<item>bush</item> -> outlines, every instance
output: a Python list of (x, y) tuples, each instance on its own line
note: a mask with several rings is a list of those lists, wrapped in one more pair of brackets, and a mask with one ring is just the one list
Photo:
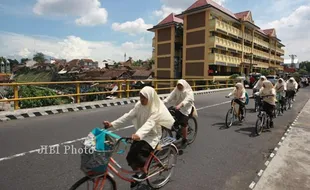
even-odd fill
[[(67, 98), (49, 98), (47, 99), (25, 100), (19, 101), (19, 107), (22, 108), (30, 108), (41, 107), (45, 106), (58, 105), (64, 103), (66, 103), (70, 100)], [(19, 97), (24, 97), (22, 98), (31, 97), (48, 96), (52, 96), (57, 95), (56, 92), (53, 91), (49, 89), (44, 89), (38, 88), (34, 86), (20, 86), (19, 91)], [(9, 90), (8, 95), (10, 96), (14, 96), (13, 90)]]

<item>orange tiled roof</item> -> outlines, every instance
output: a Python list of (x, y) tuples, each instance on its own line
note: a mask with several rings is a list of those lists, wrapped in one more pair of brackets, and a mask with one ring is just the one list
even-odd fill
[(198, 0), (190, 6), (185, 12), (188, 12), (195, 9), (209, 5), (223, 12), (236, 19), (237, 19), (237, 18), (234, 13), (233, 13), (229, 10), (222, 6), (211, 0)]
[(183, 23), (183, 19), (182, 19), (178, 17), (173, 13), (172, 13), (169, 15), (159, 23), (156, 25), (152, 27), (154, 28), (148, 29), (149, 31), (155, 28), (162, 26), (165, 26), (163, 25), (167, 26), (177, 23)]
[(248, 13), (249, 15), (250, 11), (242, 11), (244, 12), (235, 13), (235, 16), (239, 19), (243, 19), (248, 16)]

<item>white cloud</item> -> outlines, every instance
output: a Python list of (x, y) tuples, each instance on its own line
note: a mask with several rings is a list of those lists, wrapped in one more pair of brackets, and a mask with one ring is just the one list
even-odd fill
[(92, 26), (107, 23), (108, 13), (106, 9), (102, 8), (99, 0), (37, 0), (37, 2), (33, 8), (33, 12), (38, 15), (42, 15), (61, 16), (59, 17), (65, 16), (69, 16), (80, 17), (75, 20), (76, 25), (87, 26)]
[(77, 58), (89, 58), (100, 61), (104, 59), (111, 59), (117, 61), (122, 61), (124, 53), (136, 59), (146, 59), (151, 57), (152, 52), (151, 43), (151, 39), (147, 40), (142, 38), (136, 42), (126, 42), (120, 45), (118, 45), (112, 42), (100, 41), (87, 41), (75, 36), (69, 36), (64, 39), (60, 39), (48, 37), (39, 37), (27, 36), (19, 34), (3, 32), (0, 32), (0, 44), (6, 48), (0, 48), (0, 55), (14, 57), (18, 59), (22, 57), (27, 57), (31, 58), (35, 52), (41, 52), (53, 57), (58, 58), (63, 58), (69, 60)]
[[(195, 2), (198, 0), (161, 0), (162, 5), (163, 4), (159, 10), (156, 10), (152, 13), (156, 16), (161, 18), (159, 19), (163, 19), (166, 17), (171, 13), (179, 14), (180, 13), (183, 11), (184, 11), (189, 7)], [(226, 0), (212, 0), (214, 1), (221, 5), (223, 5)]]
[(147, 29), (152, 27), (154, 25), (150, 24), (146, 24), (142, 18), (139, 18), (134, 21), (129, 21), (122, 23), (114, 23), (112, 24), (112, 28), (114, 31), (118, 31), (128, 33), (131, 35), (134, 35), (139, 33), (143, 33), (147, 32)]
[(302, 5), (291, 13), (289, 16), (281, 18), (281, 19), (270, 22), (266, 25), (262, 25), (262, 28), (275, 28), (277, 33), (278, 38), (282, 40), (282, 41), (286, 47), (285, 57), (291, 54), (296, 54), (299, 60), (310, 60), (309, 51), (310, 53), (310, 32), (309, 34), (310, 28), (310, 5)]

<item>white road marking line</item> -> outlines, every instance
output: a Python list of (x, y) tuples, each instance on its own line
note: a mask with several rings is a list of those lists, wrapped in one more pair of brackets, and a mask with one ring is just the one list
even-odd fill
[(251, 189), (253, 189), (256, 184), (253, 180), (249, 187)]
[(273, 153), (271, 153), (270, 156), (272, 158), (276, 155)]
[[(38, 152), (42, 149), (36, 149), (34, 150), (33, 150), (25, 152), (11, 156), (0, 158), (0, 162), (5, 160), (9, 160), (14, 158), (23, 156), (27, 154), (36, 153), (34, 152)], [(72, 144), (72, 143), (84, 140), (87, 137), (83, 137), (83, 138), (76, 139), (74, 140), (68, 141), (61, 143), (53, 145), (49, 145), (49, 147), (59, 146), (61, 145)], [(212, 105), (201, 107), (197, 109), (197, 111), (209, 108), (214, 107), (225, 104), (232, 102), (230, 101), (226, 101), (228, 102), (224, 102)], [(117, 129), (111, 132), (117, 131), (120, 131), (135, 127), (132, 125), (122, 128), (118, 129)], [(40, 113), (43, 115), (43, 113), (47, 115), (47, 113), (43, 112)], [(74, 108), (74, 110), (79, 110), (76, 108)]]
[(258, 174), (259, 177), (261, 177), (264, 171), (262, 170), (260, 170)]
[(278, 151), (278, 148), (276, 147), (275, 146), (274, 151)]
[(270, 162), (271, 161), (266, 161), (265, 164), (265, 166), (268, 166)]

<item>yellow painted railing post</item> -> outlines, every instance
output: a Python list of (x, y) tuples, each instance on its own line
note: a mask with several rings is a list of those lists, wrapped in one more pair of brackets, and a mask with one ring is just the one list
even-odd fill
[(155, 91), (158, 93), (158, 83), (159, 82), (155, 81), (154, 82)]
[(193, 90), (196, 91), (196, 82), (197, 81), (193, 80)]
[(130, 96), (130, 90), (129, 81), (126, 81), (126, 97), (129, 98)]
[(77, 93), (76, 99), (76, 103), (80, 103), (80, 94), (79, 96), (80, 92), (80, 83), (77, 83), (76, 86), (76, 95)]
[(122, 82), (118, 82), (118, 90), (121, 92), (118, 92), (118, 98), (122, 98), (122, 91), (121, 93), (122, 89)]
[(209, 83), (208, 82), (210, 81), (206, 80), (206, 89), (207, 91), (209, 87)]
[(230, 81), (226, 80), (226, 88), (228, 88), (228, 82)]
[[(19, 98), (18, 91), (18, 85), (14, 85), (14, 99), (18, 99)], [(18, 100), (14, 100), (14, 110), (18, 110), (19, 108), (19, 101)]]

